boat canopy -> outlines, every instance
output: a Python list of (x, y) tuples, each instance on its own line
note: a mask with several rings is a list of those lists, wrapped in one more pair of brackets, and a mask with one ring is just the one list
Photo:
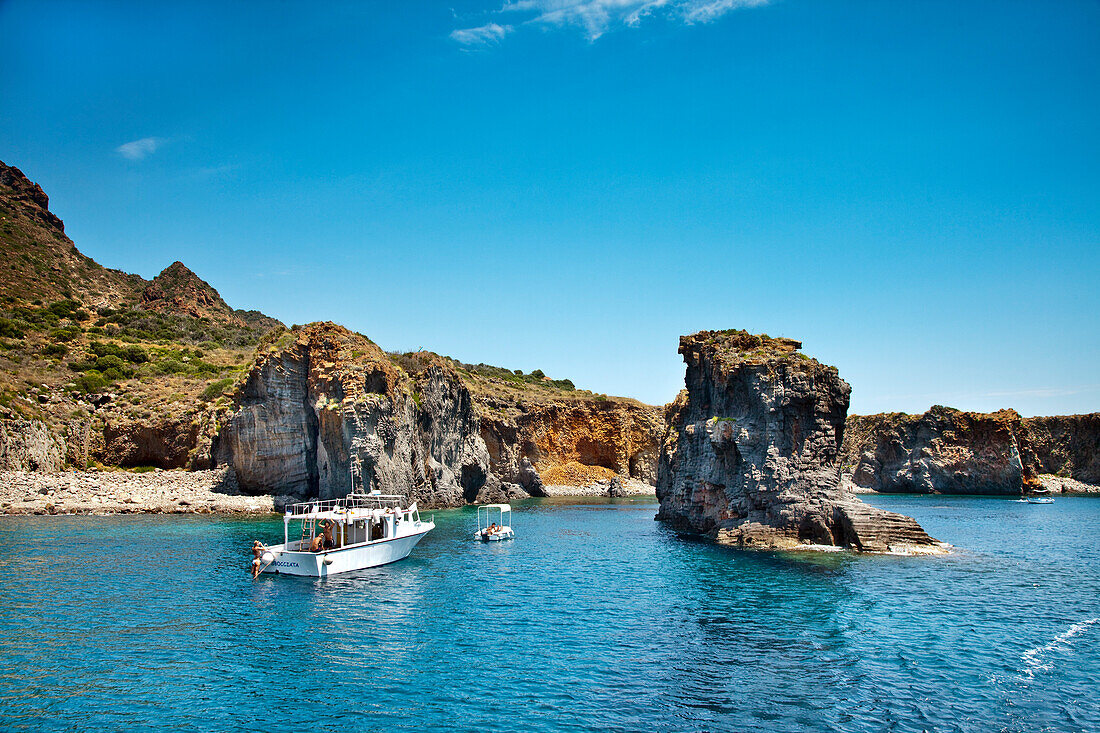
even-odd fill
[(502, 512), (511, 512), (511, 507), (507, 504), (488, 504), (484, 505), (481, 505), (477, 508), (482, 509), (491, 509), (498, 510)]

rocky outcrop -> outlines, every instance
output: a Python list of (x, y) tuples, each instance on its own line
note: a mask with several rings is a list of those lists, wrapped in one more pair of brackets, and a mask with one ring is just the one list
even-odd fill
[(177, 260), (146, 285), (141, 294), (140, 308), (150, 311), (167, 313), (257, 329), (263, 332), (282, 326), (281, 322), (255, 311), (233, 310), (222, 298), (216, 290), (182, 263)]
[(616, 476), (655, 484), (660, 442), (664, 432), (662, 409), (626, 400), (564, 400), (526, 406), (519, 415), (506, 414), (490, 402), (484, 407), (479, 429), (490, 454), (492, 470), (504, 480), (520, 483), (530, 490), (533, 483), (531, 465), (544, 481), (562, 466), (575, 465), (592, 470), (584, 471), (592, 481), (608, 480)]
[(1020, 416), (1008, 410), (990, 414), (967, 413), (937, 405), (923, 415), (915, 416), (900, 414), (853, 416), (848, 420), (842, 454), (842, 467), (856, 486), (877, 491), (911, 493), (1020, 494), (1026, 482), (1034, 477), (1025, 467), (1016, 438)]
[(156, 276), (143, 290), (141, 298), (142, 307), (148, 310), (175, 313), (197, 318), (209, 317), (213, 314), (222, 315), (229, 315), (232, 311), (215, 289), (196, 275), (181, 262), (176, 261)]
[(60, 218), (49, 211), (49, 197), (39, 185), (30, 181), (19, 168), (8, 166), (0, 162), (0, 188), (7, 189), (5, 197), (12, 206), (16, 206), (27, 212), (35, 219), (45, 226), (63, 233), (64, 226)]
[(36, 420), (0, 420), (0, 471), (24, 471), (55, 472), (64, 468), (67, 450), (64, 439), (55, 436), (44, 422)]
[(73, 298), (93, 307), (117, 305), (124, 302), (132, 302), (145, 281), (139, 277), (104, 268), (79, 252), (73, 242), (65, 235), (63, 222), (49, 210), (49, 198), (39, 185), (30, 181), (19, 168), (0, 163), (0, 242), (4, 255), (4, 267), (0, 268), (0, 298), (9, 303), (28, 302), (38, 299), (49, 301)]
[(1040, 485), (1040, 474), (1053, 474), (1088, 484), (1100, 484), (1100, 414), (1023, 418), (1012, 409), (990, 413), (971, 413), (936, 405), (921, 416), (898, 413), (848, 417), (841, 462), (845, 477), (860, 489), (882, 492), (1018, 495)]
[(455, 372), (442, 362), (430, 362), (413, 376), (391, 362), (374, 343), (333, 323), (307, 325), (284, 335), (258, 358), (238, 398), (237, 407), (218, 436), (214, 453), (216, 461), (232, 465), (244, 490), (327, 498), (348, 494), (354, 484), (356, 489), (408, 494), (424, 506), (458, 505), (502, 492), (499, 479), (491, 474), (488, 454), (478, 432), (478, 419), (469, 393)]
[(1100, 413), (1078, 415), (1048, 416), (1021, 419), (1019, 437), (1026, 459), (1031, 462), (1033, 471), (1044, 474), (1052, 474), (1094, 486), (1100, 486)]
[(783, 549), (815, 544), (840, 546), (865, 551), (939, 552), (941, 548), (913, 519), (865, 505), (841, 487), (838, 461), (850, 391), (835, 369), (799, 353), (800, 342), (752, 335), (742, 331), (708, 331), (681, 338), (679, 353), (686, 359), (686, 388), (669, 407), (669, 429), (661, 451), (656, 487), (660, 506), (657, 518), (683, 531), (708, 534), (723, 543), (752, 548)]

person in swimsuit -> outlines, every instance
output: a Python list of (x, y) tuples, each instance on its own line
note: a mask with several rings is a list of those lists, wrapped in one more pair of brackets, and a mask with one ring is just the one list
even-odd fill
[(328, 549), (333, 549), (335, 545), (332, 534), (335, 523), (326, 519), (321, 522), (320, 526), (321, 532), (314, 537), (310, 545), (310, 552), (321, 552)]
[(252, 549), (253, 559), (251, 563), (251, 572), (254, 580), (260, 574), (263, 564), (262, 557), (267, 548), (258, 540), (254, 542)]

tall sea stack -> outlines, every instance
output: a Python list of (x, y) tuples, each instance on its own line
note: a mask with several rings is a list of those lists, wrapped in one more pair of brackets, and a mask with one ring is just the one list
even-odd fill
[(657, 490), (660, 507), (657, 518), (683, 531), (706, 534), (725, 544), (758, 549), (788, 549), (808, 544), (832, 545), (873, 552), (941, 552), (943, 548), (909, 517), (868, 506), (841, 488), (838, 460), (851, 389), (835, 370), (799, 352), (801, 342), (731, 330), (702, 332), (681, 338), (679, 352), (687, 362), (686, 387), (668, 409), (669, 426), (659, 459)]

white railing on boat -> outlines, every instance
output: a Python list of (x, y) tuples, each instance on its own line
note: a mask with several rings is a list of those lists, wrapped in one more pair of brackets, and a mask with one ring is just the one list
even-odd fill
[(406, 496), (400, 495), (365, 494), (350, 494), (346, 497), (324, 500), (317, 500), (292, 504), (285, 507), (285, 514), (292, 516), (305, 516), (340, 510), (359, 509), (384, 509), (388, 508), (397, 509), (403, 508), (407, 505)]

